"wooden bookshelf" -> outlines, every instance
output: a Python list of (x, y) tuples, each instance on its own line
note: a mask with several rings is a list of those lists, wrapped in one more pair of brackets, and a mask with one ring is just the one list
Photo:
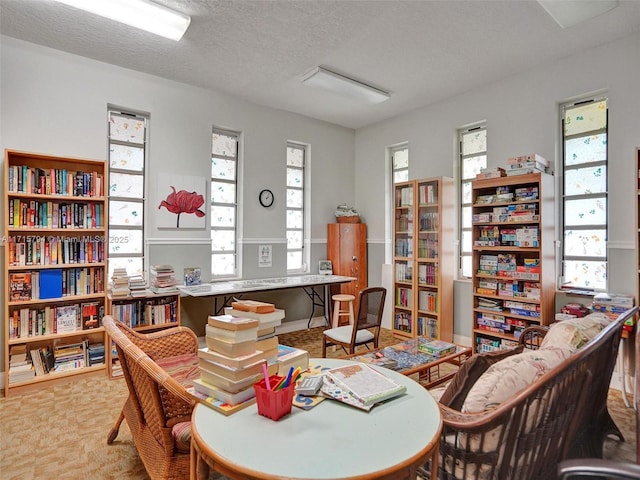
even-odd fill
[(394, 303), (392, 329), (394, 335), (405, 338), (426, 336), (451, 342), (453, 338), (453, 225), (454, 221), (453, 202), (453, 180), (445, 176), (399, 183), (395, 184), (394, 213), (394, 289)]
[(473, 297), (473, 345), (476, 352), (493, 350), (515, 346), (520, 330), (531, 325), (548, 325), (554, 320), (555, 282), (556, 282), (554, 244), (554, 191), (553, 176), (543, 173), (533, 173), (505, 177), (477, 180), (472, 183)]
[[(10, 150), (6, 150), (4, 168), (4, 276), (5, 288), (4, 357), (6, 375), (4, 385), (5, 396), (21, 391), (32, 390), (44, 383), (105, 369), (104, 357), (105, 333), (99, 322), (104, 313), (107, 269), (107, 204), (105, 194), (107, 175), (105, 161), (63, 157)], [(21, 353), (26, 353), (27, 359), (40, 364), (34, 377), (28, 370), (19, 377), (20, 366), (15, 364)], [(33, 358), (48, 350), (56, 353), (55, 364), (51, 361), (49, 370)], [(64, 345), (79, 344), (82, 352), (75, 359), (63, 357)]]
[[(139, 332), (148, 333), (180, 325), (180, 293), (158, 293), (148, 292), (145, 296), (120, 298), (112, 298), (111, 294), (107, 294), (107, 314), (111, 315), (116, 321), (121, 321), (131, 328)], [(110, 378), (119, 378), (122, 374), (116, 349), (107, 334), (107, 347), (106, 357), (107, 373)]]

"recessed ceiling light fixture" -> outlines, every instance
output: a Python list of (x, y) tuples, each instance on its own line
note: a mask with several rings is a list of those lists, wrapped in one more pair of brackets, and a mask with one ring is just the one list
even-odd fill
[(538, 0), (538, 2), (557, 23), (563, 28), (570, 27), (595, 17), (608, 11), (618, 6), (620, 1), (616, 0)]
[(322, 88), (341, 95), (371, 103), (380, 103), (389, 99), (390, 95), (389, 93), (361, 82), (329, 70), (323, 67), (317, 67), (304, 76), (302, 82), (306, 85)]
[(191, 19), (188, 15), (175, 11), (147, 0), (55, 0), (61, 3), (123, 23), (169, 39), (177, 41), (181, 39), (190, 23)]

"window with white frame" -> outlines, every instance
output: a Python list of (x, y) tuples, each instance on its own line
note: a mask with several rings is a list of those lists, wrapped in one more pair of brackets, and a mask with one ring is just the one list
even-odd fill
[(562, 109), (563, 158), (562, 241), (562, 286), (578, 289), (607, 290), (607, 244), (608, 218), (607, 213), (608, 195), (607, 175), (608, 153), (607, 143), (608, 129), (608, 112), (606, 99), (590, 99), (585, 101), (564, 105)]
[(472, 274), (472, 210), (471, 183), (482, 169), (487, 167), (487, 131), (485, 126), (476, 126), (472, 128), (461, 130), (459, 134), (460, 176), (460, 235), (459, 239), (460, 249), (460, 278), (470, 278)]
[(108, 263), (109, 269), (108, 275), (110, 279), (115, 268), (125, 268), (128, 274), (143, 274), (145, 261), (144, 256), (144, 239), (145, 173), (147, 145), (146, 140), (149, 121), (148, 116), (112, 109), (108, 109), (109, 181), (108, 201), (109, 215)]
[(286, 152), (286, 227), (287, 249), (287, 272), (306, 271), (308, 263), (306, 258), (304, 246), (305, 240), (305, 169), (307, 149), (304, 145), (288, 142)]
[(239, 133), (218, 129), (214, 127), (212, 135), (211, 180), (211, 195), (210, 204), (211, 212), (212, 278), (234, 277), (238, 275), (237, 242), (237, 229), (238, 205), (237, 201), (238, 171), (238, 147)]
[(406, 144), (402, 146), (394, 147), (391, 149), (393, 181), (394, 184), (406, 181), (409, 179), (409, 170), (408, 147)]

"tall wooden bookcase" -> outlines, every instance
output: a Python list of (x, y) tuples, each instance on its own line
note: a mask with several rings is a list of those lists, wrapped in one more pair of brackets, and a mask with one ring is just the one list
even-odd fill
[(554, 304), (556, 280), (554, 246), (554, 177), (543, 172), (490, 179), (477, 180), (472, 183), (473, 297), (473, 343), (475, 351), (488, 351), (515, 346), (521, 330), (530, 325), (547, 325), (554, 320)]
[[(105, 369), (104, 353), (105, 333), (98, 320), (104, 314), (107, 277), (107, 204), (104, 192), (107, 186), (107, 173), (104, 161), (70, 158), (6, 150), (4, 172), (4, 231), (5, 235), (4, 276), (5, 293), (4, 330), (5, 396), (26, 389), (35, 389), (40, 384), (71, 376), (80, 375)], [(56, 359), (55, 368), (42, 367), (37, 376), (19, 376), (18, 358), (24, 353), (35, 362), (51, 360), (53, 354)], [(62, 356), (75, 350), (79, 353), (75, 359)]]
[[(150, 292), (140, 297), (112, 298), (110, 292), (107, 296), (107, 314), (111, 315), (114, 319), (122, 322), (134, 330), (147, 333), (180, 325), (180, 293), (154, 293)], [(107, 334), (107, 346), (106, 357), (107, 373), (110, 378), (117, 378), (123, 375), (115, 346)]]
[(444, 176), (395, 184), (394, 217), (394, 287), (394, 300), (392, 334), (402, 337), (426, 336), (452, 342), (453, 334), (453, 274), (454, 270), (453, 231), (454, 216), (453, 207), (453, 179)]

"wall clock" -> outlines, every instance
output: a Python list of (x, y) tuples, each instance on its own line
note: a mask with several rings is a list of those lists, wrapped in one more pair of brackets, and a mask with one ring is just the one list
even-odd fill
[(263, 189), (259, 194), (259, 200), (260, 204), (264, 207), (269, 207), (273, 204), (274, 200), (274, 196), (271, 190), (267, 189)]

